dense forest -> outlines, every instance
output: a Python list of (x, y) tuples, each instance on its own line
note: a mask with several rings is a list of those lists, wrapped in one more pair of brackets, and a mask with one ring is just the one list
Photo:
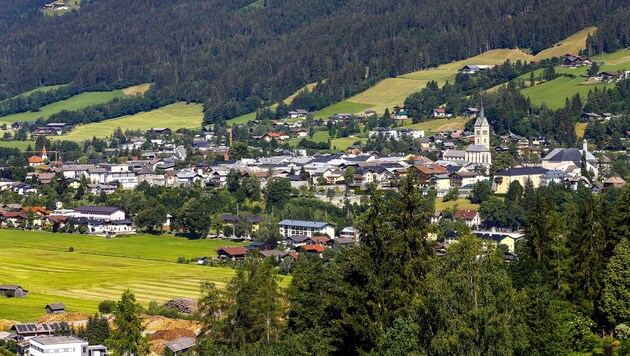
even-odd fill
[[(353, 88), (373, 79), (412, 71), (474, 55), (493, 48), (529, 48), (536, 52), (585, 27), (609, 21), (613, 16), (619, 24), (619, 10), (628, 4), (622, 0), (582, 0), (574, 1), (528, 0), (524, 1), (494, 0), (473, 3), (463, 0), (433, 1), (297, 0), (274, 0), (265, 2), (266, 6), (256, 11), (240, 11), (252, 0), (218, 1), (177, 0), (166, 2), (154, 0), (105, 0), (85, 3), (79, 11), (51, 18), (36, 15), (32, 8), (41, 5), (41, 1), (17, 1), (1, 11), (0, 44), (0, 98), (5, 98), (41, 85), (67, 83), (86, 88), (99, 84), (154, 82), (160, 96), (165, 99), (201, 102), (205, 104), (207, 121), (226, 119), (278, 101), (306, 84), (329, 78), (346, 78), (328, 89), (335, 101), (351, 94)], [(603, 43), (604, 37), (618, 39), (622, 34), (615, 33), (607, 37), (599, 33), (592, 39)], [(360, 67), (362, 75), (355, 75)]]

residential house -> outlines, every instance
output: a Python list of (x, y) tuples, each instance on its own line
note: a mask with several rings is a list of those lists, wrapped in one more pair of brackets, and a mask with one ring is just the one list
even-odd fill
[(438, 108), (431, 110), (431, 111), (430, 115), (435, 118), (439, 118), (450, 117), (454, 116), (450, 113), (447, 113), (446, 109), (442, 108)]
[(475, 74), (481, 71), (483, 71), (494, 68), (496, 66), (494, 65), (465, 65), (465, 66), (459, 69), (458, 72), (464, 74)]
[(586, 169), (592, 172), (596, 178), (599, 174), (599, 163), (596, 157), (588, 151), (587, 141), (583, 139), (583, 145), (582, 150), (571, 148), (557, 148), (553, 150), (542, 159), (542, 167), (551, 170), (561, 170), (566, 172), (575, 177), (579, 176), (581, 173), (583, 155), (586, 162)]
[[(259, 217), (253, 216), (244, 216), (243, 218), (247, 220), (250, 225), (251, 223), (251, 233), (258, 231), (260, 225), (263, 220), (264, 219)], [(236, 216), (229, 214), (225, 214), (218, 217), (223, 221), (224, 225), (225, 225), (233, 228), (237, 218)]]
[(454, 219), (461, 219), (465, 222), (467, 226), (471, 227), (478, 226), (482, 223), (481, 218), (479, 212), (476, 210), (469, 209), (466, 209), (462, 210), (458, 210), (454, 215)]
[(498, 245), (503, 245), (507, 246), (509, 252), (514, 253), (516, 248), (516, 244), (524, 238), (524, 234), (517, 232), (490, 231), (482, 231), (473, 231), (474, 234), (481, 239), (494, 241)]
[(88, 341), (83, 340), (73, 336), (38, 336), (28, 340), (29, 344), (28, 353), (31, 356), (47, 356), (51, 354), (63, 356), (107, 356), (107, 348), (102, 345), (89, 345)]
[(235, 260), (242, 260), (246, 258), (249, 251), (248, 249), (242, 246), (226, 246), (215, 249), (218, 255), (218, 258), (222, 259)]
[(191, 337), (181, 337), (168, 342), (164, 343), (164, 347), (169, 350), (175, 356), (186, 352), (193, 349), (196, 344), (196, 339)]
[(511, 183), (517, 180), (524, 188), (528, 181), (532, 183), (534, 188), (537, 188), (541, 185), (542, 177), (546, 175), (549, 170), (541, 167), (520, 167), (516, 168), (511, 168), (501, 172), (496, 173), (493, 180), (492, 189), (496, 194), (506, 194)]
[(277, 141), (282, 141), (287, 140), (291, 137), (288, 134), (284, 133), (272, 132), (268, 132), (261, 137), (261, 139), (267, 142), (270, 142), (275, 139)]
[(315, 235), (326, 235), (330, 237), (335, 236), (334, 231), (334, 227), (332, 224), (324, 222), (307, 221), (291, 220), (286, 219), (279, 222), (280, 234), (286, 238), (287, 237), (295, 235), (304, 235), (308, 237)]
[(351, 226), (347, 227), (346, 227), (340, 231), (339, 236), (339, 238), (350, 238), (356, 241), (357, 240), (359, 239), (359, 230)]
[(577, 55), (573, 54), (566, 54), (563, 61), (563, 65), (567, 67), (577, 67), (587, 65), (585, 66), (590, 66), (592, 62), (590, 58)]

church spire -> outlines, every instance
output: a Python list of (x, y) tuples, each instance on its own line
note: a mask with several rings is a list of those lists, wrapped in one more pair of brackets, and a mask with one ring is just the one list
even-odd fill
[(481, 99), (479, 114), (478, 113), (477, 118), (475, 123), (475, 127), (489, 126), (488, 122), (485, 116), (485, 113), (483, 103), (483, 99)]

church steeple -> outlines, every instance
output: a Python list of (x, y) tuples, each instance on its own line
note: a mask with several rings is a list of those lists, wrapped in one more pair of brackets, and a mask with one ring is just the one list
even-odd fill
[(44, 160), (48, 159), (46, 147), (44, 145), (42, 149), (42, 153), (41, 157), (43, 161)]
[(490, 127), (488, 122), (485, 116), (484, 105), (482, 100), (480, 110), (475, 123), (474, 127), (475, 145), (482, 145), (489, 149), (490, 146)]

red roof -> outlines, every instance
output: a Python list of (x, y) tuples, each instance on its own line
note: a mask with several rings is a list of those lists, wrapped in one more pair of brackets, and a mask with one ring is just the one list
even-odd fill
[(424, 174), (428, 175), (445, 174), (449, 173), (449, 172), (446, 168), (446, 167), (435, 164), (431, 164), (427, 165), (415, 165), (414, 167), (419, 171)]
[(462, 218), (465, 220), (471, 220), (475, 218), (477, 216), (478, 212), (477, 210), (473, 210), (468, 209), (464, 210), (459, 210), (455, 213), (454, 218)]
[(216, 249), (214, 250), (218, 252), (222, 251), (226, 254), (232, 256), (245, 255), (250, 251), (244, 247), (240, 246), (236, 246), (228, 247), (224, 246)]
[(43, 161), (43, 159), (39, 156), (32, 156), (28, 158), (28, 163), (42, 163)]
[(312, 236), (314, 237), (310, 237), (310, 240), (315, 243), (324, 243), (324, 244), (329, 242), (330, 240), (330, 238), (326, 236)]
[(324, 251), (325, 249), (325, 247), (321, 245), (315, 244), (309, 244), (303, 246), (303, 249), (308, 252), (316, 252), (320, 253)]
[(21, 218), (26, 219), (27, 217), (24, 213), (20, 212), (8, 212), (4, 211), (6, 212), (0, 212), (0, 215), (4, 216), (6, 218)]
[(50, 215), (48, 214), (52, 213), (52, 210), (47, 210), (44, 208), (40, 206), (34, 206), (32, 207), (22, 207), (22, 210), (26, 212), (32, 211), (35, 213), (41, 213), (45, 215)]

